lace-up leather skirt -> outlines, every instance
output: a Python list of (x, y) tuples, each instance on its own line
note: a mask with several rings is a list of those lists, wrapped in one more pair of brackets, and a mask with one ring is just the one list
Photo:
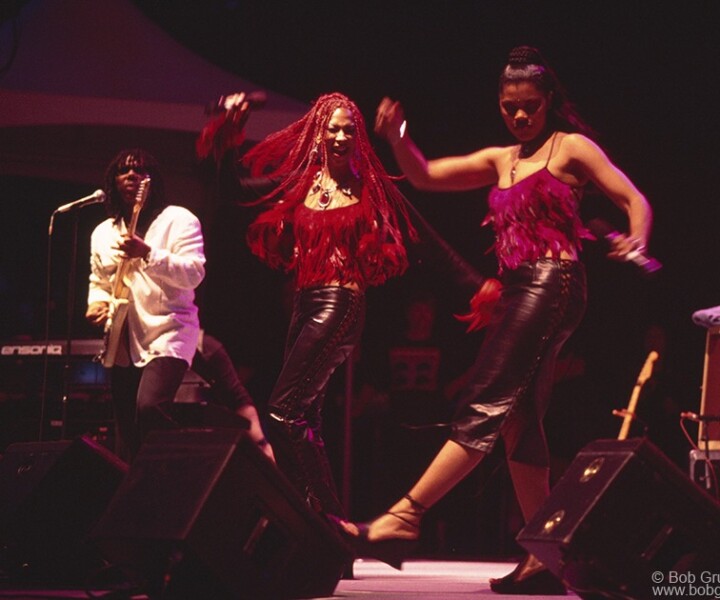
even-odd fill
[(522, 263), (518, 268), (505, 272), (502, 277), (503, 288), (501, 297), (495, 308), (471, 372), (470, 383), (460, 395), (458, 412), (453, 423), (451, 439), (463, 446), (490, 453), (499, 435), (503, 436), (508, 459), (530, 465), (547, 466), (549, 462), (548, 451), (542, 423), (550, 398), (556, 359), (562, 347), (581, 321), (586, 306), (586, 281), (584, 265), (577, 261), (543, 258), (533, 262)]

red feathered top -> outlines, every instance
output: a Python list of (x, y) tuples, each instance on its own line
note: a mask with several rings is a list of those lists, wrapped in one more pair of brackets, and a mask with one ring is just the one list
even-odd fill
[(382, 284), (389, 278), (402, 274), (409, 265), (403, 241), (394, 239), (379, 221), (366, 190), (359, 202), (338, 208), (323, 210), (309, 208), (302, 202), (279, 202), (261, 214), (248, 229), (247, 239), (252, 252), (272, 267), (295, 271), (298, 289), (324, 285), (335, 282), (341, 285), (355, 282), (361, 289)]
[(592, 240), (592, 236), (582, 224), (578, 211), (579, 190), (557, 179), (545, 167), (507, 188), (494, 187), (488, 196), (489, 212), (482, 224), (492, 223), (496, 236), (495, 251), (499, 261), (500, 269), (515, 269), (522, 261), (534, 261), (549, 254), (555, 258), (560, 258), (562, 250), (575, 255), (580, 249), (580, 242), (584, 237)]

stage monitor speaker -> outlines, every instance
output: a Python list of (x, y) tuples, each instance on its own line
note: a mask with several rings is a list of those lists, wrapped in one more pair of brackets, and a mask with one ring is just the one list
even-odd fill
[(99, 553), (85, 538), (106, 509), (127, 471), (127, 466), (108, 450), (85, 436), (69, 441), (15, 443), (8, 446), (0, 461), (0, 568), (6, 581), (83, 583), (91, 572), (104, 564)]
[(108, 561), (124, 569), (129, 583), (153, 598), (278, 600), (332, 595), (352, 554), (340, 537), (326, 522), (308, 508), (299, 494), (242, 430), (227, 428), (189, 428), (150, 432), (120, 489), (90, 536)]
[(720, 504), (694, 483), (651, 442), (640, 438), (625, 440), (598, 440), (583, 448), (554, 487), (547, 501), (517, 536), (518, 543), (539, 559), (582, 598), (650, 599), (660, 597), (652, 590), (654, 585), (672, 584), (672, 573), (694, 573), (699, 586), (702, 573), (720, 573)]

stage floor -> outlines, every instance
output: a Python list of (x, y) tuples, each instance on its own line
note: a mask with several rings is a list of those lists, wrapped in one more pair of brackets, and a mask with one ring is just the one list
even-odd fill
[[(355, 579), (340, 581), (332, 598), (342, 599), (363, 598), (378, 600), (437, 600), (470, 599), (474, 600), (512, 598), (532, 598), (539, 600), (546, 598), (560, 598), (563, 596), (512, 596), (497, 594), (491, 591), (488, 582), (490, 578), (501, 577), (510, 572), (517, 563), (460, 561), (430, 561), (412, 560), (404, 563), (402, 570), (398, 571), (381, 562), (361, 559), (354, 562)], [(565, 599), (578, 597), (569, 592)]]
[[(354, 580), (340, 580), (333, 596), (311, 599), (318, 600), (364, 599), (371, 600), (447, 600), (458, 599), (477, 600), (490, 599), (499, 600), (506, 598), (542, 600), (556, 598), (560, 596), (508, 596), (493, 593), (489, 587), (488, 578), (503, 576), (515, 567), (515, 563), (462, 561), (439, 561), (411, 560), (403, 564), (402, 570), (396, 570), (378, 561), (362, 559), (354, 561)], [(74, 599), (103, 598), (102, 590), (94, 591), (91, 596), (87, 592), (74, 590), (0, 590), (0, 599), (9, 600)], [(146, 595), (133, 596), (132, 600), (146, 600)], [(565, 598), (578, 598), (569, 592)], [(213, 600), (210, 598), (200, 598), (197, 600)]]

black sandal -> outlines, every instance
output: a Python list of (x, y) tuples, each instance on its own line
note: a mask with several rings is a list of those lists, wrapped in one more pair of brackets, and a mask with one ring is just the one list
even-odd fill
[(509, 573), (501, 578), (491, 578), (489, 582), (491, 590), (496, 593), (510, 595), (567, 595), (567, 590), (564, 584), (548, 568), (542, 567), (529, 573), (527, 568), (530, 558), (529, 554)]
[[(399, 570), (404, 560), (414, 552), (418, 544), (418, 539), (390, 538), (371, 542), (368, 538), (370, 523), (357, 524), (359, 532), (357, 536), (347, 534), (346, 538), (355, 551), (356, 557), (375, 558)], [(421, 518), (428, 509), (408, 494), (403, 497), (410, 502), (411, 509), (402, 511), (389, 511), (385, 513), (390, 515), (409, 525), (413, 529), (419, 532), (420, 524), (402, 515)]]

